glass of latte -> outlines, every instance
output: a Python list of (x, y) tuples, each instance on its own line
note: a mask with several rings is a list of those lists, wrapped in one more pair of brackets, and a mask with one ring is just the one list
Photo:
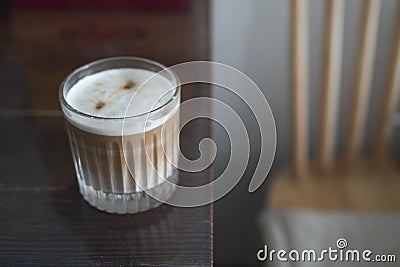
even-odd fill
[(65, 79), (60, 88), (59, 97), (66, 124), (80, 192), (87, 202), (98, 209), (112, 213), (134, 213), (150, 209), (157, 206), (173, 194), (178, 178), (176, 164), (178, 159), (179, 139), (179, 119), (180, 87), (177, 76), (161, 64), (146, 59), (131, 57), (116, 57), (99, 60), (85, 65), (75, 70)]

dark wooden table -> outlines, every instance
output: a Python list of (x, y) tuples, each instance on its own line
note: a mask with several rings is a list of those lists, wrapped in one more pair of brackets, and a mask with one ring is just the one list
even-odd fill
[[(19, 265), (57, 265), (78, 266), (83, 265), (132, 266), (209, 266), (213, 263), (212, 231), (212, 205), (195, 208), (178, 208), (165, 205), (153, 210), (134, 215), (112, 215), (98, 211), (87, 204), (79, 194), (64, 123), (58, 103), (58, 87), (65, 75), (81, 64), (103, 57), (125, 55), (146, 57), (168, 65), (191, 60), (208, 60), (208, 7), (205, 1), (190, 1), (187, 6), (176, 11), (152, 10), (58, 9), (20, 9), (3, 3), (0, 27), (0, 77), (1, 81), (0, 100), (0, 262), (0, 266)], [(200, 121), (184, 129), (181, 136), (182, 151), (190, 157), (196, 157), (198, 140), (209, 135), (209, 122)], [(205, 183), (211, 179), (212, 168), (192, 176), (186, 173), (180, 173), (180, 179), (190, 184), (191, 180)], [(196, 85), (189, 90), (183, 90), (183, 100), (206, 92)]]

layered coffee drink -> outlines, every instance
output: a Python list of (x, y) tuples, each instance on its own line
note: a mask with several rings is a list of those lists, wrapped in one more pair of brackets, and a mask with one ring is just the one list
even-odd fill
[(72, 73), (63, 83), (60, 93), (60, 98), (66, 121), (70, 144), (81, 194), (92, 205), (99, 209), (114, 213), (133, 213), (149, 209), (158, 205), (172, 195), (177, 178), (176, 164), (178, 159), (179, 137), (179, 113), (180, 91), (175, 75), (157, 63), (137, 58), (112, 58), (95, 62)]

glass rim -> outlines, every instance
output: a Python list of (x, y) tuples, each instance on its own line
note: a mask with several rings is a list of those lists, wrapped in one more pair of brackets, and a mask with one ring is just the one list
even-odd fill
[[(175, 73), (165, 66), (155, 61), (148, 59), (139, 57), (129, 56), (118, 56), (116, 57), (109, 57), (96, 60), (90, 62), (82, 65), (74, 70), (65, 77), (61, 84), (59, 88), (59, 100), (62, 106), (67, 108), (70, 111), (81, 116), (88, 118), (100, 120), (120, 120), (132, 118), (137, 118), (141, 117), (145, 115), (149, 115), (160, 110), (172, 102), (176, 97), (180, 91), (179, 79)], [(153, 73), (157, 74), (161, 72), (165, 71), (171, 75), (172, 79), (172, 87), (170, 88), (175, 88), (175, 92), (171, 96), (165, 103), (158, 107), (146, 112), (130, 116), (116, 117), (103, 117), (89, 114), (81, 111), (71, 106), (66, 100), (64, 96), (64, 89), (66, 84), (73, 76), (82, 71), (89, 68), (94, 65), (111, 61), (117, 61), (120, 60), (128, 60), (148, 63), (152, 65), (157, 66), (163, 70)], [(149, 79), (151, 79), (152, 75)]]

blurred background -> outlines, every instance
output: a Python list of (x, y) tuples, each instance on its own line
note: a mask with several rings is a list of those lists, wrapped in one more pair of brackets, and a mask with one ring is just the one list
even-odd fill
[[(149, 58), (167, 65), (193, 60), (211, 60), (227, 64), (243, 72), (256, 82), (268, 100), (275, 118), (278, 140), (275, 160), (268, 178), (257, 192), (249, 194), (247, 189), (260, 152), (260, 138), (257, 123), (247, 106), (236, 96), (215, 87), (211, 94), (234, 108), (245, 122), (251, 141), (250, 161), (244, 177), (232, 192), (214, 204), (214, 265), (219, 266), (258, 266), (262, 264), (256, 257), (256, 252), (266, 244), (277, 248), (327, 247), (333, 245), (339, 237), (347, 238), (351, 245), (367, 247), (371, 240), (377, 240), (373, 247), (384, 253), (400, 253), (399, 213), (400, 193), (398, 162), (400, 151), (400, 128), (395, 122), (383, 126), (390, 129), (383, 160), (388, 163), (369, 169), (369, 160), (374, 153), (382, 106), (393, 107), (385, 118), (390, 117), (398, 111), (399, 64), (398, 43), (400, 0), (344, 0), (339, 8), (331, 4), (336, 0), (229, 0), (201, 1), (179, 0), (133, 0), (105, 1), (75, 0), (47, 1), (8, 0), (0, 3), (0, 76), (4, 85), (0, 93), (0, 112), (4, 116), (12, 114), (60, 115), (57, 89), (64, 76), (78, 66), (96, 59), (110, 56), (127, 55)], [(223, 171), (229, 159), (229, 145), (226, 132), (217, 124), (212, 124), (212, 135), (219, 148), (214, 167), (215, 178)], [(305, 46), (309, 54), (301, 63), (298, 73), (309, 78), (308, 83), (294, 82), (295, 41), (293, 32), (295, 28), (300, 31), (307, 28), (308, 36)], [(349, 138), (349, 127), (352, 117), (363, 120), (355, 160), (345, 166), (338, 163), (345, 153)], [(330, 134), (327, 143), (332, 145), (328, 158), (335, 158), (327, 170), (318, 169), (322, 139), (321, 132)], [(330, 88), (324, 83), (332, 58), (338, 61), (332, 68), (340, 67)], [(303, 161), (307, 171), (300, 175), (292, 171), (296, 162), (301, 165)], [(297, 112), (293, 96), (297, 89), (300, 94), (299, 104), (304, 112)], [(326, 50), (332, 42), (336, 44), (331, 60), (327, 60)], [(300, 20), (294, 22), (294, 2), (305, 9), (298, 8)], [(294, 147), (303, 147), (306, 151), (296, 159)], [(321, 130), (324, 120), (333, 121), (334, 126)], [(183, 100), (198, 94), (184, 90)], [(296, 142), (294, 137), (303, 131), (306, 136)], [(355, 88), (360, 88), (361, 102), (355, 95)], [(325, 101), (336, 107), (331, 109), (321, 105)], [(354, 107), (360, 106), (360, 116), (355, 116)], [(298, 114), (304, 127), (295, 125)], [(329, 38), (329, 20), (334, 33)], [(373, 44), (363, 48), (363, 41)], [(360, 71), (360, 65), (371, 67)], [(306, 18), (306, 23), (300, 26), (302, 19)], [(324, 92), (333, 92), (332, 97)], [(364, 176), (369, 182), (364, 183)]]
[[(394, 195), (399, 193), (400, 188), (397, 182), (385, 184), (386, 175), (400, 178), (399, 172), (379, 171), (370, 178), (373, 182), (363, 191), (370, 199), (387, 202), (377, 205), (362, 198), (357, 200), (358, 188), (362, 188), (363, 180), (352, 183), (336, 182), (346, 176), (369, 178), (366, 174), (354, 174), (351, 166), (348, 174), (341, 165), (334, 167), (333, 176), (329, 173), (315, 174), (311, 170), (309, 184), (303, 185), (294, 185), (289, 182), (275, 186), (280, 178), (297, 181), (291, 170), (294, 160), (294, 91), (300, 89), (293, 81), (294, 63), (293, 12), (295, 1), (267, 0), (242, 1), (218, 0), (211, 3), (211, 54), (213, 60), (227, 64), (241, 70), (257, 83), (268, 100), (274, 115), (277, 131), (277, 149), (274, 163), (267, 180), (259, 190), (251, 194), (246, 191), (258, 157), (260, 143), (257, 123), (246, 105), (236, 97), (222, 90), (216, 90), (214, 96), (228, 103), (240, 112), (250, 131), (252, 151), (249, 167), (245, 176), (233, 191), (215, 204), (215, 250), (216, 262), (228, 266), (238, 265), (247, 266), (260, 264), (255, 254), (265, 243), (274, 249), (283, 248), (326, 247), (333, 244), (343, 234), (356, 248), (362, 238), (364, 246), (370, 245), (368, 236), (371, 230), (379, 232), (375, 247), (398, 253), (400, 236), (395, 229), (398, 218), (389, 221), (384, 214), (368, 217), (361, 216), (388, 211), (389, 215), (397, 214), (399, 201)], [(397, 19), (400, 8), (398, 0), (377, 1), (347, 0), (336, 11), (334, 23), (343, 29), (342, 39), (336, 33), (334, 41), (343, 46), (334, 57), (340, 61), (341, 69), (337, 88), (333, 88), (337, 95), (337, 115), (332, 152), (335, 158), (342, 159), (348, 143), (350, 118), (357, 101), (354, 97), (362, 41), (365, 9), (367, 4), (381, 7), (374, 15), (378, 29), (368, 29), (377, 32), (375, 40), (376, 48), (372, 50), (371, 72), (364, 76), (371, 80), (361, 95), (370, 95), (366, 101), (365, 120), (357, 157), (367, 162), (373, 151), (377, 131), (381, 103), (387, 89), (390, 62), (395, 56), (392, 50), (400, 50), (395, 40), (400, 30)], [(321, 139), (320, 133), (324, 106), (321, 99), (327, 88), (324, 84), (326, 67), (329, 63), (324, 57), (327, 45), (328, 18), (328, 5), (334, 1), (309, 0), (296, 2), (307, 7), (307, 24), (302, 26), (308, 29), (308, 61), (303, 62), (302, 70), (309, 68), (309, 79), (306, 91), (308, 102), (306, 133), (307, 151), (303, 156), (310, 159), (311, 165), (318, 161)], [(389, 154), (399, 160), (400, 144), (400, 127), (390, 124), (391, 136), (388, 146)], [(223, 130), (216, 127), (214, 136), (225, 152), (228, 148)], [(222, 171), (227, 161), (228, 154), (215, 163), (216, 176)], [(360, 225), (360, 219), (366, 224), (365, 232), (357, 232), (352, 224)], [(323, 211), (324, 216), (312, 213), (314, 217), (310, 218), (309, 210)], [(330, 175), (328, 184), (320, 185), (318, 181)], [(339, 204), (329, 200), (329, 195), (336, 194)], [(346, 200), (340, 201), (341, 192), (346, 192)], [(364, 205), (354, 205), (358, 201), (364, 201)], [(283, 266), (303, 266), (287, 263)], [(398, 98), (394, 101), (399, 111)], [(342, 266), (340, 262), (329, 266)], [(294, 214), (286, 215), (287, 209)], [(395, 87), (400, 87), (398, 78)], [(271, 266), (281, 266), (276, 262)], [(387, 232), (381, 233), (386, 226)]]

